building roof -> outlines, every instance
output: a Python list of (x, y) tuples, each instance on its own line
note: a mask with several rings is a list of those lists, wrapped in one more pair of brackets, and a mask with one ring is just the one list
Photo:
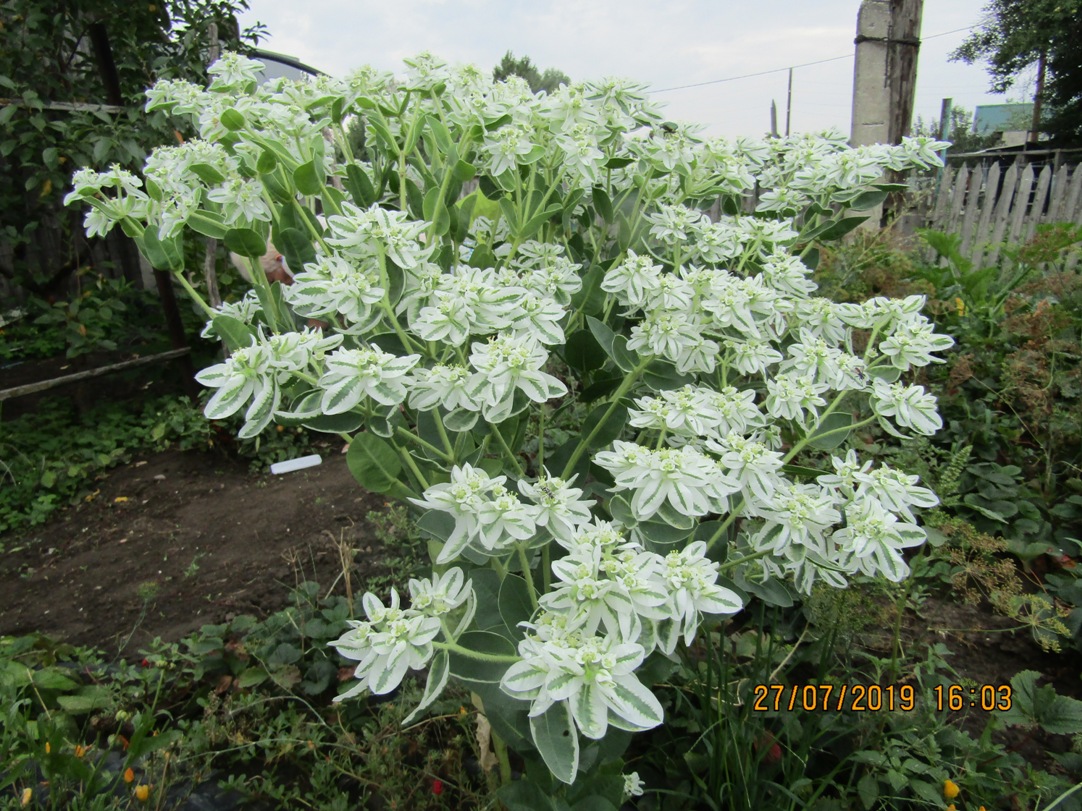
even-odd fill
[(251, 52), (253, 58), (263, 63), (265, 67), (261, 74), (260, 82), (264, 82), (282, 77), (292, 80), (300, 80), (316, 76), (324, 75), (323, 71), (305, 64), (294, 57), (287, 55), (261, 49), (255, 49)]
[(973, 128), (975, 134), (985, 136), (1010, 131), (1025, 131), (1029, 129), (1032, 120), (1033, 108), (1033, 103), (1005, 103), (1007, 104), (980, 105), (975, 108)]

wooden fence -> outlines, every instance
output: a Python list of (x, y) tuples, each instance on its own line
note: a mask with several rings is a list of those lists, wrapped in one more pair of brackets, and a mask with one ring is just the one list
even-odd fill
[[(962, 241), (961, 252), (979, 266), (996, 264), (1004, 245), (1022, 243), (1033, 237), (1039, 224), (1069, 222), (1082, 226), (1082, 165), (1046, 165), (1036, 170), (1032, 164), (1023, 166), (1016, 162), (1004, 168), (1003, 164), (947, 166), (933, 191), (932, 204), (923, 222), (927, 227), (961, 235)], [(1068, 268), (1074, 268), (1080, 259), (1077, 249), (1068, 258)]]

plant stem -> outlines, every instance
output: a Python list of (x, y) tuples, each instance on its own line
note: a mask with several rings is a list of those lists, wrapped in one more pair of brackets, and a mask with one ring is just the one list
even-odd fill
[[(419, 445), (445, 461), (449, 462), (453, 462), (452, 448), (448, 448), (448, 452), (441, 451), (440, 449), (418, 436), (400, 427), (396, 427), (395, 431), (395, 435)], [(447, 440), (445, 434), (443, 439)]]
[(511, 463), (520, 478), (525, 477), (525, 472), (521, 464), (508, 445), (501, 433), (498, 426), (490, 424), (490, 436), (495, 436), (504, 454)]
[(629, 373), (615, 393), (605, 413), (587, 436), (578, 444), (560, 475), (560, 478), (567, 480), (575, 466), (594, 438), (611, 416), (619, 405), (620, 400), (634, 385), (653, 357), (644, 357), (633, 371)]
[(523, 572), (523, 577), (526, 582), (531, 603), (534, 612), (536, 612), (539, 606), (537, 594), (532, 575), (532, 571), (529, 565), (529, 560), (526, 551), (525, 543), (516, 544), (516, 549)]
[(473, 650), (462, 646), (456, 643), (432, 641), (433, 648), (445, 650), (473, 660), (485, 662), (514, 664), (522, 660), (517, 654), (491, 654)]

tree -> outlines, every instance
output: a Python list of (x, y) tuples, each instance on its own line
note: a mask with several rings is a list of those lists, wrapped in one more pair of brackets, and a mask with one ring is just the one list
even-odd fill
[(216, 23), (223, 46), (236, 49), (260, 34), (259, 28), (241, 34), (234, 19), (237, 12), (247, 8), (247, 0), (171, 0), (134, 3), (129, 0), (58, 0), (52, 4), (34, 0), (0, 0), (0, 30), (5, 38), (0, 58), (0, 274), (39, 296), (62, 293), (69, 277), (85, 259), (87, 246), (78, 212), (62, 209), (73, 169), (88, 164), (141, 167), (150, 148), (176, 139), (175, 125), (161, 113), (148, 114), (143, 110), (145, 89), (159, 78), (185, 79), (201, 84), (205, 83), (209, 24)]
[[(995, 146), (999, 138), (995, 135), (978, 135), (973, 130), (973, 113), (963, 107), (956, 105), (951, 108), (949, 120), (949, 128), (946, 139), (952, 143), (951, 153), (966, 153), (978, 151)], [(939, 138), (941, 133), (941, 122), (937, 118), (926, 122), (918, 115), (913, 128), (913, 135)]]
[(950, 56), (954, 60), (970, 63), (985, 62), (992, 80), (992, 92), (1003, 93), (1011, 88), (1022, 72), (1035, 66), (1038, 72), (1035, 99), (1035, 119), (1040, 121), (1039, 129), (1048, 132), (1058, 141), (1077, 141), (1082, 139), (1082, 0), (991, 0), (984, 8), (984, 18), (979, 29), (969, 36)]
[(570, 84), (570, 78), (561, 71), (553, 68), (546, 69), (543, 73), (534, 65), (528, 56), (516, 59), (511, 51), (507, 51), (493, 72), (494, 79), (498, 81), (503, 80), (512, 75), (516, 75), (526, 80), (534, 94), (542, 90), (550, 94), (562, 84)]

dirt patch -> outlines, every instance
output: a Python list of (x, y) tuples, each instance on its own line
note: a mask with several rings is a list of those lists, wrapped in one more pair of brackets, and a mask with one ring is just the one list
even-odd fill
[(336, 448), (315, 468), (279, 476), (252, 474), (243, 463), (226, 457), (192, 452), (168, 452), (139, 458), (101, 478), (83, 502), (21, 537), (5, 539), (6, 551), (0, 561), (0, 590), (4, 604), (0, 617), (0, 634), (42, 633), (66, 641), (131, 655), (156, 637), (174, 641), (208, 623), (220, 622), (242, 612), (263, 616), (286, 605), (291, 587), (305, 578), (329, 587), (342, 573), (337, 541), (344, 540), (357, 550), (354, 577), (360, 579), (386, 571), (381, 562), (385, 555), (365, 518), (369, 511), (381, 508), (384, 500), (360, 489)]

